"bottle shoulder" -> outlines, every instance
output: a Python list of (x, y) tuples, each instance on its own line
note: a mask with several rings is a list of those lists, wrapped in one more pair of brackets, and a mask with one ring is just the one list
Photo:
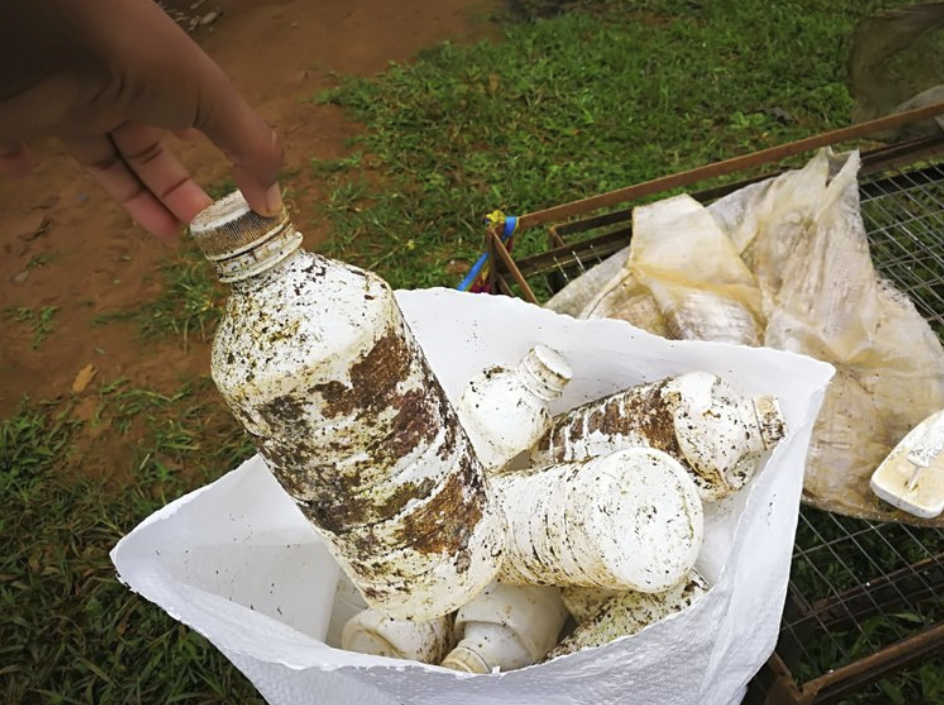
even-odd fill
[(223, 383), (229, 375), (239, 380), (255, 374), (270, 373), (283, 377), (298, 368), (337, 360), (339, 364), (346, 358), (360, 354), (375, 344), (387, 331), (398, 331), (401, 316), (390, 286), (376, 275), (308, 253), (300, 253), (284, 266), (260, 276), (251, 286), (235, 287), (228, 300), (213, 341), (212, 361), (214, 377)]

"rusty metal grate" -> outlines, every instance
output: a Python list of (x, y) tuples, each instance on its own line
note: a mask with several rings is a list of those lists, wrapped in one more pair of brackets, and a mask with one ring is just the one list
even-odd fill
[[(944, 702), (944, 680), (939, 678), (939, 699), (928, 699), (924, 669), (944, 672), (944, 530), (852, 519), (803, 506), (800, 513), (787, 601), (777, 651), (751, 684), (746, 703), (769, 705), (842, 703), (847, 704)], [(868, 126), (857, 126), (864, 154), (860, 183), (861, 208), (876, 267), (910, 297), (940, 337), (944, 340), (944, 135), (867, 151)], [(666, 196), (669, 188), (690, 187), (718, 175), (718, 170), (709, 167), (661, 180), (667, 188), (632, 187), (622, 209), (596, 215), (591, 208), (617, 205), (608, 194), (520, 218), (527, 227), (546, 226), (544, 251), (513, 261), (495, 232), (488, 232), (492, 290), (542, 303), (561, 288), (630, 243), (632, 206), (651, 198)], [(751, 178), (691, 194), (706, 203), (761, 177), (779, 173), (785, 156), (798, 156), (802, 151), (786, 149), (739, 160), (751, 172)], [(831, 143), (813, 138), (809, 150)], [(846, 147), (851, 129), (840, 132)]]

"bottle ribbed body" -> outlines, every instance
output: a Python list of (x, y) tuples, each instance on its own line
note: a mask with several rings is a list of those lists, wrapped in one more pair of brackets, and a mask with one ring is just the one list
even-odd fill
[(495, 476), (492, 485), (505, 518), (506, 532), (505, 558), (497, 579), (509, 584), (598, 587), (617, 590), (662, 591), (674, 585), (691, 570), (703, 542), (704, 520), (702, 504), (690, 475), (666, 453), (648, 448), (632, 448), (587, 460)]

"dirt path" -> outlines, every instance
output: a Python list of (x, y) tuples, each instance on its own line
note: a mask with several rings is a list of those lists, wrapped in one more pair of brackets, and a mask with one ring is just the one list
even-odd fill
[[(161, 294), (155, 264), (173, 252), (175, 246), (157, 242), (135, 226), (66, 155), (58, 144), (36, 145), (38, 163), (32, 176), (24, 181), (0, 180), (0, 328), (4, 333), (0, 354), (0, 418), (11, 414), (24, 394), (37, 401), (68, 394), (77, 372), (89, 362), (98, 369), (98, 381), (127, 377), (132, 384), (156, 388), (179, 385), (180, 378), (208, 372), (208, 345), (196, 343), (186, 354), (174, 340), (144, 346), (138, 339), (133, 322), (94, 326), (92, 321), (101, 313), (132, 308)], [(308, 245), (314, 245), (326, 234), (315, 209), (321, 187), (308, 168), (310, 158), (335, 158), (345, 154), (345, 141), (359, 129), (334, 108), (305, 101), (332, 83), (331, 73), (371, 75), (383, 70), (389, 61), (407, 61), (418, 49), (449, 39), (467, 42), (497, 33), (486, 17), (497, 4), (491, 0), (396, 0), (220, 0), (203, 2), (198, 10), (190, 10), (190, 0), (176, 0), (164, 4), (199, 17), (220, 10), (220, 16), (195, 30), (195, 37), (229, 74), (251, 103), (282, 132), (287, 148), (286, 172), (290, 173), (297, 223), (305, 228)], [(220, 185), (229, 173), (225, 161), (208, 144), (198, 143), (174, 145), (176, 151), (205, 187)], [(44, 307), (56, 307), (53, 332), (34, 350), (31, 326), (15, 317), (39, 314)], [(115, 454), (128, 452), (118, 444)]]

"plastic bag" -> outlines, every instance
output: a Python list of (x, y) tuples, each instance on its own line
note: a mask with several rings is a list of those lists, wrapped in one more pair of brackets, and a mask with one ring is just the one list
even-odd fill
[[(787, 173), (751, 190), (740, 191), (712, 205), (712, 212), (733, 241), (741, 242), (761, 290), (767, 322), (764, 338), (765, 346), (803, 353), (836, 365), (838, 372), (827, 394), (813, 437), (805, 484), (805, 500), (818, 507), (861, 518), (922, 522), (878, 501), (868, 486), (871, 474), (899, 440), (926, 416), (944, 406), (944, 352), (939, 341), (909, 299), (875, 271), (860, 211), (857, 178), (859, 154), (836, 155), (824, 149), (801, 170)], [(944, 524), (944, 517), (930, 522)]]
[(514, 299), (436, 290), (398, 293), (398, 299), (437, 376), (454, 401), (469, 377), (490, 364), (514, 364), (538, 341), (563, 352), (576, 375), (552, 410), (558, 412), (632, 385), (696, 369), (723, 375), (746, 394), (777, 394), (790, 430), (747, 489), (710, 509), (706, 517), (706, 541), (697, 566), (713, 588), (694, 605), (630, 637), (543, 664), (503, 674), (468, 676), (437, 667), (335, 650), (322, 642), (335, 589), (336, 568), (307, 522), (257, 457), (210, 485), (180, 499), (152, 515), (121, 541), (111, 554), (123, 582), (205, 636), (232, 661), (273, 705), (401, 704), (670, 705), (733, 704), (740, 701), (746, 685), (775, 647), (786, 589), (805, 460), (814, 419), (833, 369), (828, 365), (792, 353), (703, 342), (671, 342), (611, 320), (578, 321)]

